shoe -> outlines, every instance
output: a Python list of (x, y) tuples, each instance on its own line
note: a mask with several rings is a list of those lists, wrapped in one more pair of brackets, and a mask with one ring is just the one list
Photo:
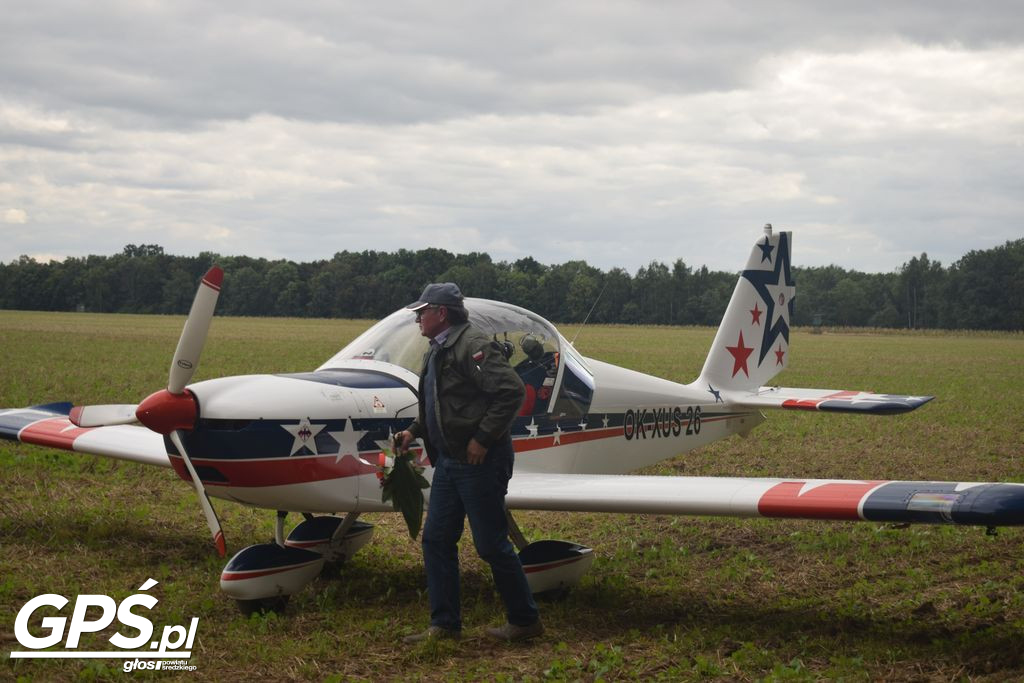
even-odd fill
[(424, 631), (404, 637), (403, 642), (407, 644), (413, 644), (433, 639), (446, 639), (459, 640), (461, 636), (461, 632), (456, 630), (447, 629), (436, 625), (431, 625)]
[(540, 620), (538, 620), (532, 624), (523, 626), (507, 623), (500, 627), (491, 627), (486, 630), (487, 635), (492, 638), (505, 641), (512, 642), (522, 641), (537, 637), (543, 634), (544, 628)]

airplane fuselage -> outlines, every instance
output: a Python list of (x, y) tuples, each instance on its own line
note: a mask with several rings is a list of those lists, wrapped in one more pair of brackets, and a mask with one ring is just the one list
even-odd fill
[[(199, 404), (202, 418), (184, 440), (200, 478), (212, 496), (258, 507), (316, 513), (391, 510), (390, 503), (382, 503), (378, 476), (378, 454), (390, 448), (391, 436), (411, 424), (417, 410), (415, 375), (371, 361), (366, 369), (344, 368), (289, 375), (252, 375), (209, 380), (189, 386)], [(727, 409), (711, 392), (585, 358), (595, 388), (587, 413), (577, 416), (546, 413), (517, 416), (511, 429), (518, 471), (580, 474), (624, 474), (736, 433), (749, 431), (763, 419), (757, 411)], [(191, 481), (182, 459), (168, 442), (166, 450), (179, 477)], [(433, 470), (417, 449), (428, 480)]]

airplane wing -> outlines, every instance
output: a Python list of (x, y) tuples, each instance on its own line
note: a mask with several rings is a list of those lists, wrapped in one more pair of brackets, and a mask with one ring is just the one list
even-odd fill
[(994, 526), (1024, 525), (1024, 484), (1006, 483), (822, 480), (754, 478), (524, 473), (515, 473), (509, 483), (506, 505), (511, 509), (750, 517), (767, 517), (907, 523), (949, 523)]
[(759, 409), (770, 408), (825, 411), (830, 412), (848, 412), (884, 415), (909, 412), (932, 400), (934, 396), (915, 396), (873, 393), (858, 391), (775, 387), (762, 387), (757, 391), (752, 393), (736, 391), (721, 391), (723, 399), (736, 406)]
[(84, 428), (73, 425), (68, 418), (72, 407), (71, 403), (55, 403), (27, 408), (0, 410), (0, 438), (65, 450), (94, 454), (151, 465), (171, 467), (163, 441), (163, 437), (143, 426), (124, 425)]

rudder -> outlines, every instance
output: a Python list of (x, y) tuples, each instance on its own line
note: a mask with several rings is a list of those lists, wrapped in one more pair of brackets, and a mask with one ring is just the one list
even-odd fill
[(756, 390), (785, 368), (789, 358), (789, 343), (795, 288), (791, 272), (791, 232), (773, 233), (771, 224), (764, 227), (764, 236), (757, 241), (740, 276), (698, 381), (714, 392), (721, 390)]

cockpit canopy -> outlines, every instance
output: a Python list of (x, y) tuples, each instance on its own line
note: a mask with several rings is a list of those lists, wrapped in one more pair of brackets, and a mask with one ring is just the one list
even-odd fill
[[(550, 323), (536, 314), (514, 305), (485, 299), (466, 298), (465, 303), (471, 324), (489, 334), (503, 349), (510, 363), (523, 380), (527, 395), (520, 415), (551, 413), (556, 415), (579, 416), (585, 415), (592, 399), (594, 385), (592, 376), (584, 361)], [(421, 335), (414, 313), (401, 308), (374, 325), (321, 366), (318, 370), (364, 368), (387, 372), (387, 366), (395, 366), (415, 375), (419, 374), (429, 341)]]

